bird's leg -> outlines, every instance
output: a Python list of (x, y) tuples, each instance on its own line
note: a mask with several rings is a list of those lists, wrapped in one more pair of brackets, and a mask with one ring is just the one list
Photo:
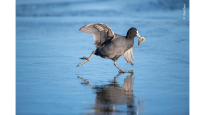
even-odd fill
[(94, 50), (91, 55), (90, 54), (89, 58), (85, 57), (85, 56), (79, 59), (87, 59), (85, 61), (77, 65), (77, 67), (82, 65), (89, 61), (94, 53), (96, 52)]
[(134, 70), (129, 70), (127, 71), (123, 70), (120, 68), (119, 67), (118, 65), (117, 67), (116, 61), (114, 61), (114, 65), (119, 69), (119, 73), (132, 73), (133, 71)]
[(121, 71), (118, 72), (123, 71), (118, 65), (117, 67), (116, 61), (114, 61), (114, 65)]

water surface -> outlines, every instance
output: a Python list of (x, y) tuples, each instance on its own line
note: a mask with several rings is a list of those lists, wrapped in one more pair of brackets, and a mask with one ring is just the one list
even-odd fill
[[(172, 0), (168, 1), (159, 0), (129, 1), (89, 1), (53, 0), (35, 1), (17, 0), (16, 3), (16, 111), (17, 115), (56, 114), (56, 115), (67, 114), (137, 114), (151, 115), (153, 114), (162, 115), (184, 115), (189, 114), (189, 13), (188, 0), (184, 0), (176, 1)], [(138, 47), (136, 42), (133, 49), (135, 59), (134, 66), (130, 66), (121, 55), (117, 62), (118, 66), (125, 70), (133, 70), (134, 74), (127, 73), (118, 75), (118, 70), (114, 65), (112, 60), (99, 57), (94, 55), (89, 62), (79, 67), (75, 67), (84, 60), (78, 59), (84, 56), (88, 57), (95, 48), (92, 35), (78, 31), (81, 27), (89, 23), (94, 23), (98, 22), (106, 24), (112, 28), (113, 32), (125, 36), (127, 31), (131, 27), (136, 27), (141, 35), (147, 39)], [(185, 12), (185, 16), (183, 15), (184, 11), (184, 4), (186, 5)], [(134, 40), (137, 41), (137, 36)]]

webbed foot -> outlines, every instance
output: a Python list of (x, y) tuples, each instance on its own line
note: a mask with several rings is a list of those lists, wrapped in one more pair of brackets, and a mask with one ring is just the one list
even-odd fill
[(83, 57), (79, 59), (89, 60), (88, 59), (88, 57), (84, 57), (86, 56)]

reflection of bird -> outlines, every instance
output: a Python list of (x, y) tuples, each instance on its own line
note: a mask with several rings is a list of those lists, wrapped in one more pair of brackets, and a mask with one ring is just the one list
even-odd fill
[[(120, 106), (126, 105), (127, 109), (126, 113), (127, 112), (129, 114), (134, 114), (143, 112), (139, 109), (142, 108), (144, 108), (144, 103), (140, 104), (140, 100), (138, 100), (138, 105), (135, 105), (135, 97), (133, 93), (133, 87), (134, 81), (133, 74), (130, 75), (125, 78), (122, 87), (119, 84), (118, 85), (116, 80), (118, 76), (122, 74), (120, 73), (115, 77), (113, 82), (109, 84), (93, 86), (93, 87), (90, 85), (93, 90), (95, 91), (96, 95), (94, 107), (91, 108), (94, 110), (94, 114), (110, 114), (125, 112), (124, 109), (118, 109), (122, 107)], [(82, 81), (86, 82), (83, 78), (79, 77), (78, 78), (82, 79)]]
[[(97, 49), (94, 51), (92, 53), (89, 58), (85, 57), (79, 58), (81, 59), (85, 59), (85, 61), (77, 65), (78, 66), (79, 66), (89, 61), (91, 58), (93, 54), (97, 55), (103, 58), (106, 58), (111, 59), (114, 61), (114, 65), (120, 70), (118, 71), (124, 73), (127, 72), (132, 72), (132, 70), (126, 71), (123, 70), (116, 65), (116, 62), (118, 58), (122, 55), (123, 55), (127, 62), (133, 65), (133, 63), (132, 59), (134, 59), (133, 53), (133, 49), (132, 49), (134, 42), (134, 37), (136, 36), (140, 37), (140, 36), (136, 28), (133, 27), (129, 29), (126, 36), (123, 36), (113, 33), (112, 29), (108, 26), (104, 24), (100, 23), (93, 23), (86, 25), (81, 28), (80, 29), (79, 31), (85, 32), (91, 34), (93, 34), (95, 43)], [(142, 41), (138, 40), (138, 45), (145, 40), (143, 36), (142, 38)]]

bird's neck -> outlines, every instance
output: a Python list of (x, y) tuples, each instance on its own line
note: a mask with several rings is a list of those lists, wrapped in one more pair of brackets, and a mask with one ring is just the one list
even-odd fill
[(126, 37), (127, 43), (132, 47), (134, 43), (134, 36), (129, 36), (131, 35), (127, 36)]

